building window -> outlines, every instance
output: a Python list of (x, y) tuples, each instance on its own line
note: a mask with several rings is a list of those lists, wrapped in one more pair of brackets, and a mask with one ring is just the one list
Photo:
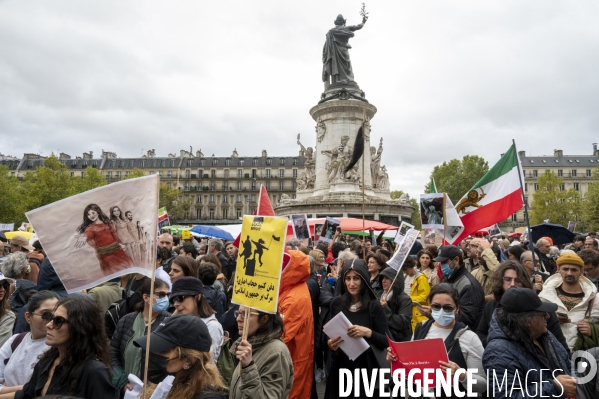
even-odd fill
[(191, 176), (191, 172), (188, 168), (188, 170), (186, 170), (186, 178), (188, 178), (188, 180)]
[(241, 194), (237, 194), (236, 198), (236, 202), (239, 203), (243, 202), (242, 201), (242, 196)]
[(252, 181), (251, 188), (253, 190), (257, 189), (256, 188), (256, 181)]
[(254, 180), (257, 176), (256, 169), (252, 169), (252, 173), (251, 176)]
[(527, 192), (528, 190), (528, 183), (525, 183), (524, 186), (524, 191)]
[(215, 217), (215, 210), (211, 208), (209, 211), (209, 217), (210, 219), (214, 219)]
[(215, 157), (212, 161), (212, 166), (217, 166), (218, 164), (218, 159), (216, 158)]
[(172, 178), (172, 171), (168, 171), (167, 173), (167, 177), (170, 178)]
[(107, 173), (107, 178), (110, 179), (112, 178), (112, 172), (110, 171), (108, 172)]
[(229, 169), (225, 169), (224, 172), (224, 178), (229, 178), (230, 169), (229, 171)]
[(267, 158), (266, 163), (266, 165), (271, 165), (271, 159), (269, 158)]
[(215, 178), (216, 176), (216, 170), (211, 170), (211, 178)]
[(189, 183), (190, 182), (186, 182), (185, 185), (185, 191), (189, 191), (190, 188)]
[(253, 160), (253, 166), (257, 166), (258, 164), (258, 160), (259, 159), (255, 158)]
[(225, 166), (230, 166), (230, 159), (225, 159)]
[(243, 166), (244, 164), (244, 160), (243, 159), (239, 159), (238, 163), (239, 161), (239, 166)]
[(74, 177), (74, 173), (76, 172), (70, 172), (71, 177)]
[(295, 180), (292, 184), (292, 190), (295, 191), (297, 187)]
[(270, 190), (270, 181), (266, 181), (265, 185), (266, 189), (266, 190)]
[(211, 182), (210, 184), (210, 188), (213, 192), (214, 191), (216, 187), (216, 183), (215, 182)]
[[(161, 178), (163, 177), (163, 172), (161, 169), (158, 173)], [(120, 175), (120, 172), (119, 173)]]
[(227, 180), (226, 182), (223, 182), (223, 190), (228, 190), (229, 188)]
[(512, 222), (516, 222), (518, 221), (517, 214), (518, 213), (514, 213), (513, 215), (512, 213), (511, 220)]
[(213, 203), (215, 202), (215, 199), (214, 194), (211, 194), (210, 197), (210, 201), (208, 202)]
[(228, 199), (228, 195), (224, 195), (223, 198), (223, 203), (227, 203), (229, 202)]
[(280, 191), (284, 190), (284, 183), (285, 182), (281, 181), (279, 183), (279, 190), (282, 190)]
[(560, 191), (565, 191), (565, 184), (561, 184), (560, 187)]
[(126, 171), (125, 174), (127, 176), (131, 175), (130, 174), (130, 171)]
[(198, 195), (196, 198), (196, 203), (201, 203), (201, 195)]
[(121, 178), (121, 173), (122, 172), (118, 171), (116, 173), (116, 178), (119, 179)]
[(524, 198), (524, 202), (528, 207), (528, 198), (526, 195)]
[(539, 188), (539, 185), (536, 183), (534, 183), (534, 188), (536, 192)]
[(293, 172), (293, 178), (297, 178), (297, 169), (293, 169), (292, 174)]
[(134, 162), (135, 161), (131, 160), (129, 162), (129, 167), (133, 167), (134, 166)]
[(586, 176), (588, 177), (592, 177), (592, 171), (591, 169), (587, 169), (586, 172)]
[(579, 183), (573, 183), (574, 188), (577, 192), (578, 191), (580, 190)]
[(538, 177), (538, 170), (533, 170), (533, 177)]
[(227, 208), (223, 208), (222, 211), (222, 217), (223, 219), (227, 219), (228, 217), (228, 210)]
[(198, 177), (201, 178), (203, 177), (203, 171), (204, 170), (200, 169), (198, 171)]
[(266, 178), (270, 178), (271, 176), (271, 171), (270, 169), (266, 169), (265, 171), (266, 175)]
[(243, 176), (243, 171), (242, 169), (238, 169), (237, 177), (240, 178), (244, 177)]
[(237, 190), (241, 190), (242, 188), (242, 183), (243, 182), (239, 181), (237, 183)]
[(201, 218), (202, 214), (201, 216), (202, 211), (201, 208), (197, 208), (199, 209), (196, 209), (196, 219), (201, 219)]
[(562, 171), (561, 169), (557, 171), (557, 176), (559, 177), (563, 177), (563, 169)]
[(242, 211), (239, 207), (237, 210), (236, 208), (236, 214), (238, 219), (242, 217)]
[(284, 169), (280, 169), (279, 172), (279, 176), (280, 178), (284, 178), (285, 172), (285, 170)]
[(578, 176), (577, 175), (577, 170), (572, 170), (571, 172), (571, 176), (574, 177)]

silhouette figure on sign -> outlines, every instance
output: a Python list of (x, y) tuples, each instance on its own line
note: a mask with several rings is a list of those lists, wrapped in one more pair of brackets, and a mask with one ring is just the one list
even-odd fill
[(250, 276), (254, 276), (255, 264), (255, 259), (250, 259), (252, 252), (252, 243), (250, 239), (249, 234), (246, 239), (242, 244), (243, 248), (243, 252), (241, 252), (239, 256), (244, 258), (244, 262), (243, 266), (246, 271), (246, 275)]
[(261, 237), (257, 242), (255, 241), (251, 241), (255, 244), (256, 248), (254, 252), (254, 256), (253, 259), (255, 260), (257, 255), (261, 267), (263, 265), (262, 258), (263, 253), (264, 249), (268, 250), (268, 247), (264, 246), (265, 242)]

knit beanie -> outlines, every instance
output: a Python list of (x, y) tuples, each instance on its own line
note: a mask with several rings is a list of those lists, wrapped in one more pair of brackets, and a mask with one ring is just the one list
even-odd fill
[(584, 267), (584, 263), (582, 259), (578, 255), (571, 253), (563, 253), (557, 260), (557, 265), (560, 266), (564, 264), (573, 265), (581, 267), (581, 268)]

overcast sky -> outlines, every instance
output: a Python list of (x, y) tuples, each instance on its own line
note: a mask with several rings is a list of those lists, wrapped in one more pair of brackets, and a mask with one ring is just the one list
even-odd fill
[[(315, 145), (314, 122), (307, 111), (319, 101), (323, 88), (321, 77), (324, 37), (339, 12), (353, 25), (360, 22), (360, 1), (136, 1), (0, 1), (0, 152), (20, 157), (25, 153), (67, 152), (73, 157), (91, 149), (97, 157), (102, 150), (113, 151), (120, 157), (136, 157), (153, 147), (159, 157), (185, 149), (202, 149), (205, 155), (229, 156), (236, 147), (241, 156), (256, 156), (265, 148), (271, 156), (297, 154), (296, 135), (301, 132), (304, 146)], [(599, 1), (367, 1), (370, 19), (350, 42), (355, 79), (378, 111), (372, 122), (372, 144), (384, 137), (383, 163), (390, 171), (391, 189), (402, 189), (414, 196), (422, 192), (434, 165), (466, 155), (481, 155), (492, 165), (516, 138), (518, 149), (534, 155), (551, 155), (556, 148), (567, 154), (592, 154), (592, 142), (599, 141)]]

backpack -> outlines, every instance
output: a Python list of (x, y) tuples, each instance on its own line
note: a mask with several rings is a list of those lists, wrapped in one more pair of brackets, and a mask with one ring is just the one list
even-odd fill
[(231, 380), (233, 376), (234, 371), (236, 367), (234, 355), (230, 351), (233, 342), (228, 338), (228, 332), (225, 332), (226, 336), (221, 346), (221, 350), (216, 364), (219, 371), (223, 379), (225, 386), (230, 386)]
[[(12, 351), (11, 356), (12, 356), (17, 348), (29, 332), (23, 332), (19, 334), (18, 334), (13, 341), (10, 346)], [(9, 357), (4, 360), (4, 365), (7, 365), (10, 359), (10, 357)]]
[[(133, 307), (142, 299), (141, 291), (142, 283), (136, 291), (131, 290), (135, 277), (132, 277), (125, 288), (122, 293), (122, 299), (119, 300), (111, 304), (107, 310), (104, 317), (106, 333), (109, 339), (111, 339), (113, 334), (120, 319), (127, 314), (133, 311)], [(147, 277), (144, 277), (145, 280)]]

